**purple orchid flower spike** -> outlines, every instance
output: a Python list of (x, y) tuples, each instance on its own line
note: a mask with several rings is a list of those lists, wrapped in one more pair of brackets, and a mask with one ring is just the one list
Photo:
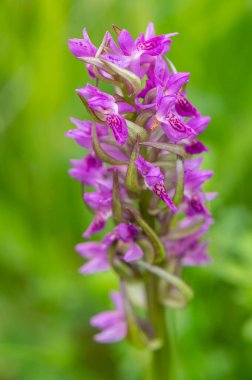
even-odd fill
[(108, 311), (102, 312), (91, 318), (91, 325), (98, 328), (102, 330), (100, 333), (96, 334), (94, 338), (97, 342), (102, 343), (111, 343), (119, 341), (125, 338), (127, 334), (127, 324), (125, 315), (124, 311), (122, 295), (118, 292), (111, 292), (110, 296), (116, 308), (116, 311)]
[(176, 211), (176, 207), (173, 203), (168, 194), (165, 188), (164, 181), (164, 176), (161, 172), (160, 168), (159, 167), (155, 167), (150, 163), (144, 160), (143, 157), (139, 156), (137, 160), (135, 162), (136, 167), (143, 177), (145, 181), (146, 186), (152, 190), (161, 200), (165, 202), (170, 209), (174, 212)]
[[(205, 239), (213, 220), (207, 204), (215, 198), (216, 193), (205, 193), (204, 184), (214, 175), (211, 170), (201, 169), (202, 157), (194, 157), (209, 150), (199, 138), (210, 122), (210, 117), (202, 116), (187, 95), (190, 73), (177, 71), (170, 59), (166, 57), (171, 47), (172, 37), (178, 33), (155, 35), (154, 24), (149, 23), (146, 32), (133, 39), (129, 31), (113, 26), (117, 36), (117, 42), (107, 31), (99, 48), (93, 45), (85, 28), (82, 39), (69, 40), (69, 48), (77, 59), (85, 62), (86, 67), (94, 82), (76, 90), (92, 120), (70, 119), (77, 128), (67, 132), (66, 136), (71, 138), (88, 151), (84, 158), (71, 160), (72, 167), (69, 171), (70, 175), (82, 184), (83, 201), (93, 213), (93, 219), (82, 236), (87, 239), (100, 232), (100, 242), (84, 241), (76, 246), (76, 251), (86, 260), (79, 271), (85, 275), (111, 270), (117, 276), (121, 292), (112, 292), (111, 297), (116, 310), (102, 312), (91, 319), (91, 325), (101, 330), (94, 339), (101, 343), (113, 343), (125, 338), (139, 348), (154, 348), (159, 367), (157, 372), (160, 379), (166, 379), (170, 365), (166, 354), (169, 350), (165, 336), (165, 306), (182, 308), (191, 300), (193, 292), (183, 279), (183, 266), (200, 266), (208, 264), (211, 260), (207, 252), (209, 241)], [(101, 91), (100, 83), (105, 82), (107, 91)]]

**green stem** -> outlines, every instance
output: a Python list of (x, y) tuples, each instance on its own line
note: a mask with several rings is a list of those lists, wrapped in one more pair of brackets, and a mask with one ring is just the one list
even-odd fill
[(153, 326), (155, 335), (160, 339), (161, 343), (160, 347), (153, 351), (152, 357), (151, 380), (167, 380), (172, 379), (172, 369), (171, 350), (171, 346), (168, 334), (166, 316), (166, 311), (164, 306), (159, 303), (158, 298), (158, 278), (154, 275), (150, 273), (148, 280), (146, 284), (146, 288), (148, 307), (149, 318)]

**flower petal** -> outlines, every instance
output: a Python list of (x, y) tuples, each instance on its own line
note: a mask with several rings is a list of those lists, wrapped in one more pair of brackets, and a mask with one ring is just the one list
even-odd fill
[(127, 251), (124, 256), (124, 261), (129, 262), (135, 261), (138, 260), (143, 257), (143, 252), (139, 245), (133, 242), (132, 242), (129, 249)]
[(92, 317), (90, 321), (90, 324), (95, 327), (102, 329), (104, 329), (119, 322), (121, 322), (123, 315), (121, 311), (116, 311), (105, 311), (98, 314)]
[(177, 98), (175, 104), (175, 108), (177, 112), (180, 116), (187, 117), (197, 116), (198, 115), (198, 111), (196, 109), (188, 100), (183, 94), (179, 92), (177, 95)]
[(135, 43), (132, 37), (128, 31), (124, 29), (120, 32), (120, 33), (118, 37), (118, 41), (120, 48), (121, 48), (124, 55), (129, 56), (135, 51)]
[(98, 212), (95, 216), (92, 222), (85, 232), (84, 231), (83, 237), (88, 238), (92, 235), (101, 231), (104, 229), (107, 221), (107, 219), (103, 213)]
[(121, 340), (125, 338), (127, 334), (127, 325), (125, 322), (121, 322), (114, 325), (109, 328), (105, 329), (100, 333), (95, 335), (94, 337), (95, 341), (99, 342), (100, 343), (113, 343)]
[(167, 117), (164, 124), (163, 122), (162, 124), (163, 130), (170, 139), (175, 142), (178, 141), (182, 140), (189, 137), (197, 135), (196, 134), (196, 132), (190, 127), (186, 124), (181, 121), (176, 115), (170, 112)]
[(125, 119), (118, 114), (109, 114), (107, 115), (106, 116), (106, 122), (108, 126), (112, 128), (114, 135), (116, 140), (119, 145), (124, 145), (126, 142), (128, 136), (128, 132), (126, 123)]
[(187, 153), (192, 155), (199, 154), (205, 151), (206, 152), (208, 152), (208, 148), (201, 142), (197, 140), (193, 140), (190, 144), (185, 145), (185, 150)]
[(90, 260), (82, 266), (79, 270), (80, 273), (85, 274), (92, 274), (94, 273), (106, 271), (110, 269), (110, 265), (107, 258), (103, 257), (104, 258), (94, 258)]

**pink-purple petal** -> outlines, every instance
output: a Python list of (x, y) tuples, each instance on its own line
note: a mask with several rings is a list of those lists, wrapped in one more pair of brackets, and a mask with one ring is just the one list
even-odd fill
[(132, 242), (129, 248), (125, 254), (124, 257), (124, 261), (128, 262), (132, 262), (141, 259), (143, 256), (143, 252), (139, 245), (133, 242)]
[(94, 337), (95, 341), (99, 342), (100, 343), (112, 343), (117, 342), (125, 338), (127, 334), (127, 324), (124, 322), (120, 322), (110, 327), (105, 329), (100, 333), (95, 335)]

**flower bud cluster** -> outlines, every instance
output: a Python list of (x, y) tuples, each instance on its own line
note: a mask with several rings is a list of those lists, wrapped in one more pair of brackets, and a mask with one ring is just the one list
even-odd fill
[[(202, 115), (188, 99), (186, 90), (190, 75), (186, 72), (178, 72), (166, 55), (170, 50), (172, 39), (177, 33), (156, 36), (151, 22), (144, 33), (134, 40), (128, 31), (114, 27), (117, 38), (116, 43), (110, 33), (106, 33), (100, 46), (96, 47), (91, 41), (85, 28), (82, 39), (69, 39), (69, 48), (76, 58), (84, 63), (93, 82), (76, 91), (90, 115), (90, 120), (70, 119), (77, 127), (66, 134), (89, 152), (83, 158), (71, 161), (70, 175), (80, 182), (84, 190), (83, 199), (95, 216), (83, 236), (88, 239), (104, 229), (109, 218), (113, 219), (115, 227), (99, 242), (83, 242), (77, 245), (76, 250), (86, 260), (79, 272), (89, 274), (112, 269), (116, 272), (120, 281), (120, 292), (112, 292), (111, 296), (117, 310), (102, 313), (92, 318), (91, 324), (101, 330), (94, 338), (100, 342), (113, 342), (126, 337), (142, 342), (144, 347), (157, 338), (150, 321), (141, 319), (137, 316), (132, 298), (128, 289), (128, 283), (145, 284), (150, 274), (158, 278), (158, 292), (156, 296), (163, 304), (182, 306), (191, 297), (191, 290), (180, 277), (182, 267), (204, 265), (211, 260), (206, 252), (208, 242), (203, 238), (213, 220), (206, 204), (215, 197), (216, 193), (205, 193), (202, 189), (203, 184), (213, 175), (212, 171), (200, 170), (202, 159), (198, 155), (209, 150), (198, 138), (208, 125), (210, 118)], [(102, 91), (98, 85), (105, 82), (110, 93)]]

